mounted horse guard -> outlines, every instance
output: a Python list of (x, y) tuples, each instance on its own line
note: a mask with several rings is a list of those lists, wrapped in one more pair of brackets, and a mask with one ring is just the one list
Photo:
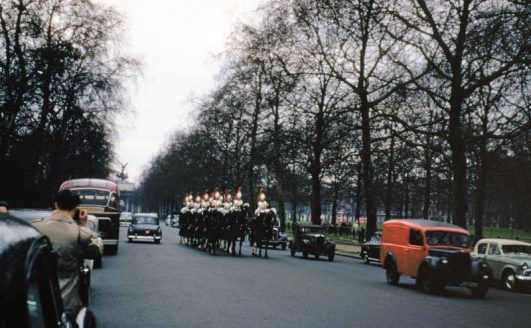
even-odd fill
[(187, 193), (185, 197), (183, 202), (184, 206), (181, 210), (181, 215), (179, 221), (179, 228), (180, 244), (187, 244), (191, 236), (190, 235), (191, 220), (193, 205), (193, 197), (191, 193)]
[(230, 212), (230, 208), (232, 207), (232, 196), (228, 190), (225, 190), (224, 201), (221, 209), (223, 221), (221, 234), (224, 242), (224, 246), (223, 248), (226, 253), (231, 254), (231, 250), (233, 238), (231, 229), (234, 223), (233, 221), (233, 217)]
[[(243, 202), (242, 197), (241, 187), (239, 187), (235, 193), (234, 200), (231, 207), (230, 207), (228, 216), (229, 220), (229, 254), (236, 255), (236, 242), (239, 238), (239, 246), (238, 255), (242, 255), (241, 248), (242, 250), (242, 245), (248, 232), (248, 216), (249, 204)], [(230, 248), (232, 244), (232, 254)]]
[(209, 200), (209, 206), (207, 214), (207, 247), (209, 251), (212, 255), (215, 255), (218, 243), (222, 235), (223, 217), (223, 198), (221, 194), (217, 188), (216, 188)]
[[(273, 229), (273, 225), (276, 220), (276, 209), (270, 207), (269, 203), (266, 201), (266, 197), (263, 188), (261, 188), (257, 197), (257, 208), (255, 211), (255, 217), (252, 225), (252, 240), (253, 248), (252, 255), (260, 257), (262, 256), (262, 247), (265, 246), (265, 251), (264, 258), (268, 258), (268, 252), (269, 243), (272, 237)], [(258, 253), (256, 252), (258, 248)]]
[(201, 207), (201, 203), (202, 199), (198, 194), (193, 202), (192, 207), (190, 211), (190, 224), (188, 230), (190, 240), (188, 244), (193, 247), (197, 247), (200, 243), (202, 236), (201, 224), (202, 220), (202, 216), (199, 211)]

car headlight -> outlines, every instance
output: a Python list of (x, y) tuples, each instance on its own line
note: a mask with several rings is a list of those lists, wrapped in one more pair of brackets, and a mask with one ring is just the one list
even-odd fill
[(441, 259), (441, 262), (444, 264), (448, 264), (448, 260), (447, 257), (443, 256)]
[(529, 267), (527, 262), (522, 262), (520, 266), (522, 270), (527, 270)]

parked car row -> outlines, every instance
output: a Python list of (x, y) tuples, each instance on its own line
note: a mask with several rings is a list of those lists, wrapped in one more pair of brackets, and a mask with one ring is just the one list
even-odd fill
[(446, 285), (456, 285), (468, 287), (474, 296), (482, 297), (487, 293), (489, 282), (501, 282), (504, 287), (509, 290), (517, 290), (527, 287), (531, 287), (531, 244), (521, 241), (496, 238), (484, 239), (479, 240), (471, 252), (468, 231), (457, 226), (441, 222), (424, 220), (391, 220), (384, 223), (382, 232), (377, 232), (366, 242), (361, 245), (360, 255), (363, 262), (368, 264), (372, 261), (380, 263), (386, 271), (386, 277), (389, 284), (397, 284), (401, 275), (407, 275), (416, 279), (418, 286), (427, 292), (434, 293), (442, 291)]

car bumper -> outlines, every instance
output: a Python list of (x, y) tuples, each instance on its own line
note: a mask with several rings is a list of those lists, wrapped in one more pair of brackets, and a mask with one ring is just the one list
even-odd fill
[(119, 240), (111, 239), (103, 239), (102, 241), (104, 246), (109, 245), (117, 245), (119, 244)]
[(518, 285), (522, 286), (531, 287), (531, 276), (520, 275), (516, 275), (515, 277), (518, 283)]
[(129, 240), (130, 239), (137, 240), (148, 240), (153, 241), (158, 240), (162, 240), (162, 236), (154, 235), (149, 236), (143, 235), (128, 235)]

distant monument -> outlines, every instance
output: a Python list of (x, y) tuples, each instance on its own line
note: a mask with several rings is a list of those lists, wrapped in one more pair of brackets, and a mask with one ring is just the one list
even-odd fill
[(128, 163), (124, 163), (120, 162), (121, 169), (120, 172), (117, 173), (116, 176), (119, 180), (119, 181), (123, 181), (127, 179), (128, 178), (128, 174), (125, 172), (126, 166), (127, 168)]

